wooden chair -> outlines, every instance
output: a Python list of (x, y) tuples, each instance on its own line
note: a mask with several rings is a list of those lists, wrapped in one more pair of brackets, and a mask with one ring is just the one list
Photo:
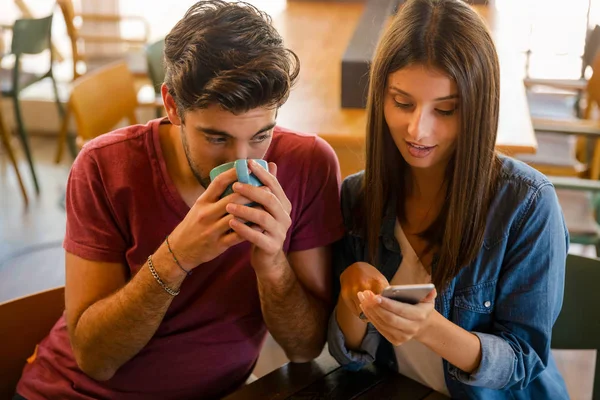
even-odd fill
[[(87, 72), (119, 60), (126, 61), (134, 76), (145, 78), (147, 74), (147, 66), (144, 51), (144, 47), (148, 41), (150, 29), (147, 21), (142, 16), (129, 16), (103, 13), (99, 14), (81, 13), (76, 13), (73, 4), (72, 0), (56, 0), (64, 18), (71, 44), (73, 63), (73, 79), (78, 78), (81, 74), (78, 69), (79, 62), (84, 62)], [(111, 26), (118, 30), (120, 22), (131, 21), (142, 26), (143, 33), (137, 38), (125, 38), (119, 35), (88, 34), (82, 33), (82, 28), (86, 22), (90, 24)], [(88, 47), (102, 45), (119, 48), (110, 52), (104, 51), (91, 52)]]
[[(584, 48), (584, 52), (582, 56), (582, 61), (581, 74), (579, 79), (539, 79), (527, 77), (524, 79), (524, 83), (527, 88), (533, 88), (537, 86), (541, 86), (553, 88), (559, 90), (575, 92), (574, 95), (584, 91), (587, 84), (587, 80), (585, 76), (587, 68), (592, 66), (597, 54), (600, 49), (600, 26), (596, 25), (593, 29), (588, 32)], [(548, 93), (543, 93), (542, 96)]]
[(538, 152), (534, 155), (516, 155), (520, 159), (528, 163), (550, 177), (556, 187), (559, 200), (562, 207), (572, 243), (596, 246), (597, 253), (600, 257), (600, 185), (598, 185), (600, 176), (600, 120), (592, 118), (594, 109), (600, 109), (600, 55), (597, 55), (593, 65), (595, 71), (587, 83), (586, 92), (586, 106), (582, 112), (584, 119), (570, 118), (531, 118), (538, 140)]
[(598, 308), (600, 301), (600, 295), (597, 286), (600, 281), (600, 259), (589, 258), (573, 255), (568, 255), (566, 265), (564, 300), (561, 313), (553, 328), (551, 348), (556, 349), (597, 350), (592, 399), (600, 398), (600, 312)]
[(12, 149), (10, 133), (5, 124), (2, 113), (2, 99), (0, 95), (0, 142), (4, 148), (14, 168), (18, 183), (20, 187), (24, 202), (26, 207), (28, 206), (28, 197), (27, 192), (22, 179), (13, 149)]
[(165, 71), (163, 58), (164, 46), (164, 38), (145, 47), (145, 50), (148, 67), (148, 76), (151, 80), (154, 91), (156, 112), (156, 117), (160, 118), (163, 114), (164, 107), (161, 92), (161, 87), (164, 81)]
[(74, 82), (67, 108), (67, 113), (59, 134), (56, 162), (60, 162), (67, 135), (69, 122), (71, 115), (75, 118), (77, 133), (77, 144), (80, 149), (86, 142), (100, 135), (111, 131), (120, 122), (124, 119), (128, 120), (130, 124), (138, 124), (135, 112), (138, 105), (133, 76), (124, 62), (118, 62), (98, 69), (79, 78)]
[(596, 136), (590, 133), (589, 127), (599, 125), (599, 121), (592, 121), (594, 107), (600, 108), (600, 54), (593, 63), (594, 72), (586, 85), (586, 105), (581, 113), (582, 119), (576, 116), (570, 107), (566, 107), (561, 111), (548, 102), (546, 115), (532, 115), (532, 121), (538, 143), (538, 152), (533, 155), (517, 155), (519, 159), (528, 163), (547, 175), (560, 176), (572, 176), (596, 179), (600, 179), (600, 154), (597, 154), (600, 150), (596, 143)]
[(64, 116), (64, 111), (59, 96), (53, 73), (53, 52), (49, 51), (49, 69), (41, 74), (23, 70), (21, 61), (24, 56), (41, 54), (46, 50), (51, 49), (51, 37), (52, 15), (44, 18), (34, 19), (17, 19), (12, 28), (13, 33), (11, 47), (11, 52), (15, 57), (14, 66), (10, 69), (0, 68), (0, 92), (5, 98), (12, 98), (15, 117), (16, 126), (31, 172), (36, 193), (41, 192), (30, 147), (28, 135), (22, 113), (22, 108), (20, 99), (21, 93), (24, 89), (46, 78), (50, 78), (52, 82), (59, 115)]
[(0, 304), (0, 319), (1, 323), (0, 336), (0, 391), (0, 399), (11, 399), (28, 358), (34, 353), (36, 346), (49, 332), (63, 312), (65, 307), (64, 296), (64, 287), (60, 287), (10, 301)]

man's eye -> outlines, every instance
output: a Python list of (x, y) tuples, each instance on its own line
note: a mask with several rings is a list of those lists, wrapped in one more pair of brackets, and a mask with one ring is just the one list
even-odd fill
[(226, 143), (226, 139), (225, 138), (215, 137), (211, 137), (207, 136), (206, 139), (209, 143), (214, 144), (221, 144)]
[(258, 143), (262, 142), (266, 140), (271, 136), (267, 134), (264, 135), (261, 135), (257, 137), (255, 137), (253, 141)]

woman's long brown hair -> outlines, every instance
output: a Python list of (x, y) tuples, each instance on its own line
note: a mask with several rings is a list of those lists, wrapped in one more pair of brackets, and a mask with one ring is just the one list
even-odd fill
[(421, 235), (429, 245), (437, 250), (437, 263), (432, 275), (432, 281), (440, 291), (466, 266), (474, 259), (482, 246), (489, 204), (494, 194), (500, 163), (494, 149), (498, 124), (500, 74), (497, 54), (489, 32), (482, 19), (467, 4), (459, 0), (409, 0), (404, 4), (379, 42), (371, 69), (367, 112), (368, 116), (366, 150), (366, 164), (362, 194), (358, 209), (361, 213), (357, 227), (366, 235), (371, 261), (376, 263), (380, 229), (388, 201), (400, 202), (398, 209), (403, 214), (406, 188), (403, 182), (409, 167), (397, 149), (384, 118), (384, 99), (389, 75), (409, 65), (420, 64), (440, 69), (456, 82), (459, 98), (460, 126), (455, 153), (450, 160), (446, 173), (447, 192), (442, 210), (436, 219)]

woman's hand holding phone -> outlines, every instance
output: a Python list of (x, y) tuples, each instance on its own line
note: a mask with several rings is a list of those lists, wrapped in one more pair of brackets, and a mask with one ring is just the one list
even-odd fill
[(357, 296), (360, 302), (359, 306), (364, 315), (387, 340), (395, 346), (400, 345), (413, 338), (418, 340), (419, 335), (427, 329), (432, 316), (435, 312), (434, 303), (437, 293), (434, 288), (417, 304), (410, 304), (391, 299), (375, 293), (369, 290), (359, 292)]

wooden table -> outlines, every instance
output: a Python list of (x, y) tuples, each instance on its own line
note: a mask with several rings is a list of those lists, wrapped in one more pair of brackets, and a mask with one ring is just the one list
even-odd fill
[[(296, 52), (301, 62), (301, 71), (298, 83), (294, 88), (287, 103), (281, 109), (278, 119), (279, 125), (307, 133), (316, 133), (328, 141), (337, 152), (344, 176), (363, 168), (363, 153), (366, 122), (365, 109), (342, 109), (341, 104), (341, 59), (365, 6), (360, 3), (288, 2), (286, 10), (274, 17), (274, 24), (284, 38), (287, 46)], [(501, 102), (497, 146), (500, 151), (508, 153), (535, 153), (537, 146), (522, 81), (524, 68), (518, 64), (519, 60), (508, 45), (499, 50), (501, 69)], [(492, 6), (473, 6), (489, 22), (494, 33), (496, 20), (509, 22), (511, 20), (494, 18), (496, 13), (501, 12)]]
[(312, 362), (304, 364), (295, 364), (289, 363), (258, 380), (242, 388), (224, 399), (227, 400), (272, 400), (295, 399), (334, 399), (338, 400), (351, 399), (371, 399), (442, 400), (447, 397), (393, 371), (372, 365), (368, 366), (357, 372), (343, 370), (330, 355), (324, 352), (321, 356)]

